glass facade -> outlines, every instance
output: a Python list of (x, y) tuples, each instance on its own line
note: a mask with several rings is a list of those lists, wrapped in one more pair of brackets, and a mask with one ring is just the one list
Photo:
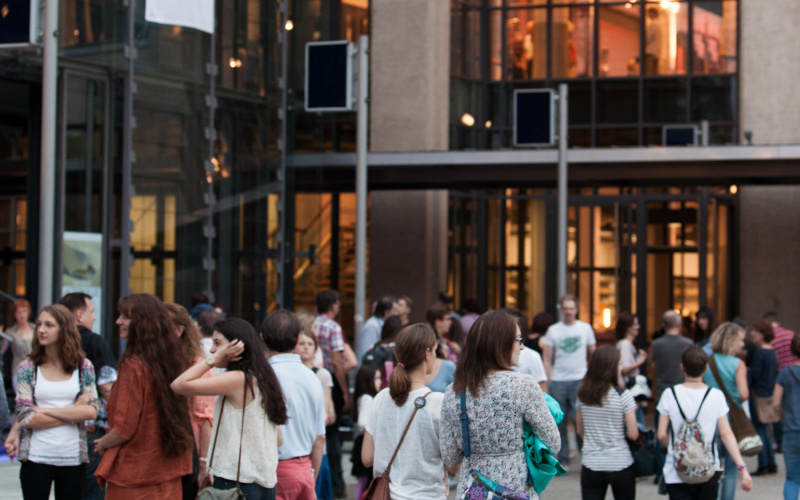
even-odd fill
[[(737, 143), (738, 0), (627, 1), (597, 0), (453, 0), (451, 42), (451, 149), (494, 149), (510, 147), (513, 117), (511, 95), (515, 89), (556, 88), (559, 83), (568, 83), (570, 92), (569, 147), (597, 147), (661, 145), (663, 125), (710, 121), (710, 144)], [(464, 114), (474, 116), (474, 120), (462, 122)]]
[[(686, 317), (691, 316), (703, 305), (711, 306), (723, 318), (738, 308), (736, 293), (738, 276), (731, 262), (730, 234), (735, 234), (735, 212), (739, 199), (722, 188), (703, 188), (601, 187), (570, 190), (568, 214), (568, 291), (578, 297), (580, 318), (592, 325), (599, 335), (611, 335), (619, 312), (631, 312), (638, 316), (647, 333), (651, 334), (659, 328), (662, 313), (671, 308)], [(532, 316), (543, 311), (556, 315), (556, 194), (553, 190), (507, 189), (499, 191), (452, 191), (449, 203), (448, 283), (458, 303), (471, 296), (486, 308), (517, 307)]]
[[(113, 336), (115, 303), (125, 285), (121, 280), (121, 256), (128, 251), (132, 259), (127, 286), (132, 292), (150, 292), (166, 300), (188, 305), (190, 294), (208, 289), (203, 261), (208, 252), (208, 186), (212, 183), (214, 196), (212, 255), (217, 264), (211, 279), (216, 301), (228, 308), (231, 314), (255, 322), (277, 305), (277, 263), (281, 154), (279, 150), (281, 93), (280, 87), (281, 53), (278, 33), (285, 33), (288, 51), (287, 153), (355, 150), (355, 114), (309, 114), (302, 109), (305, 42), (357, 37), (368, 32), (368, 0), (295, 0), (288, 3), (294, 30), (283, 30), (275, 3), (263, 0), (234, 0), (216, 5), (216, 33), (214, 37), (216, 111), (213, 124), (214, 150), (209, 152), (209, 64), (212, 36), (194, 29), (150, 23), (144, 20), (145, 1), (135, 1), (133, 45), (135, 49), (132, 148), (130, 208), (122, 206), (125, 80), (128, 58), (128, 6), (108, 0), (63, 1), (60, 7), (60, 65), (58, 143), (58, 230), (103, 234), (104, 309), (108, 311), (98, 329)], [(36, 297), (36, 265), (24, 260), (26, 244), (36, 244), (39, 215), (29, 213), (38, 196), (38, 154), (41, 70), (32, 52), (0, 52), (0, 158), (8, 180), (0, 190), (0, 251), (7, 264), (0, 273), (0, 289), (21, 296)], [(299, 305), (312, 305), (310, 277), (330, 279), (331, 259), (348, 253), (331, 250), (331, 230), (330, 201), (308, 204), (309, 198), (297, 195), (297, 226), (305, 228), (314, 217), (317, 221), (295, 236), (298, 252), (315, 247), (316, 255), (296, 258)], [(130, 235), (130, 248), (121, 248), (125, 231)], [(337, 197), (337, 213), (348, 205)], [(213, 168), (206, 172), (206, 161), (211, 155)]]

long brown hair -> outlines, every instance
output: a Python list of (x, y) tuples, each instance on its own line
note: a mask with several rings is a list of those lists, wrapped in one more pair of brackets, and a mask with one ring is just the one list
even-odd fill
[(183, 332), (179, 339), (181, 346), (181, 352), (184, 358), (184, 363), (188, 365), (192, 365), (198, 357), (202, 357), (203, 353), (202, 347), (200, 342), (201, 336), (198, 327), (191, 319), (188, 312), (183, 306), (173, 303), (164, 303), (165, 306), (176, 329), (182, 326)]
[(601, 406), (603, 398), (608, 392), (617, 382), (619, 370), (620, 357), (620, 353), (614, 346), (606, 345), (598, 348), (592, 355), (589, 362), (586, 375), (582, 384), (577, 393), (578, 397), (583, 404), (591, 406)]
[[(53, 317), (59, 327), (59, 334), (57, 342), (53, 347), (58, 354), (64, 371), (70, 373), (81, 367), (85, 358), (85, 354), (81, 346), (81, 338), (76, 326), (74, 316), (66, 307), (56, 304), (45, 306), (39, 311), (39, 315), (46, 313)], [(46, 348), (40, 344), (35, 330), (32, 342), (32, 350), (28, 356), (37, 366), (46, 361)], [(36, 329), (39, 325), (38, 315), (37, 316)]]
[(120, 298), (118, 302), (118, 311), (130, 319), (126, 349), (121, 359), (120, 366), (131, 356), (139, 357), (152, 376), (154, 388), (156, 394), (160, 425), (160, 439), (163, 452), (168, 457), (174, 457), (190, 452), (194, 444), (186, 397), (175, 395), (169, 384), (190, 366), (180, 354), (182, 350), (179, 339), (174, 332), (174, 326), (166, 307), (161, 300), (150, 294), (131, 294)]
[(258, 335), (252, 325), (246, 321), (238, 318), (228, 318), (215, 324), (214, 329), (230, 342), (240, 340), (244, 345), (244, 350), (239, 360), (230, 362), (226, 367), (228, 371), (240, 370), (244, 373), (247, 386), (255, 398), (255, 383), (262, 395), (262, 407), (270, 421), (278, 425), (284, 425), (288, 419), (287, 408), (280, 383), (267, 359), (268, 352), (265, 344)]
[(454, 377), (453, 389), (458, 395), (461, 390), (468, 390), (473, 397), (478, 397), (481, 388), (490, 372), (494, 370), (510, 370), (512, 350), (516, 342), (517, 320), (505, 311), (497, 310), (487, 312), (480, 316), (472, 326), (464, 349), (458, 361)]
[(395, 367), (389, 379), (389, 388), (391, 396), (397, 406), (401, 406), (407, 401), (411, 385), (410, 372), (425, 362), (426, 350), (435, 348), (437, 335), (429, 324), (418, 323), (404, 327), (397, 335), (394, 350), (394, 354), (398, 363)]

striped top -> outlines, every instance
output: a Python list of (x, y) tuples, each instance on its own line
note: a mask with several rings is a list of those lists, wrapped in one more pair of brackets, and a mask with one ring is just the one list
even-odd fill
[(632, 465), (633, 460), (626, 438), (624, 414), (636, 410), (636, 404), (630, 392), (626, 389), (619, 395), (614, 387), (610, 387), (608, 393), (604, 396), (602, 406), (590, 406), (578, 401), (578, 408), (581, 412), (584, 425), (582, 465), (587, 468), (594, 471), (620, 471)]
[(794, 336), (794, 332), (779, 326), (773, 327), (775, 336), (771, 344), (778, 358), (778, 370), (780, 370), (795, 363), (796, 359), (791, 350), (791, 343)]

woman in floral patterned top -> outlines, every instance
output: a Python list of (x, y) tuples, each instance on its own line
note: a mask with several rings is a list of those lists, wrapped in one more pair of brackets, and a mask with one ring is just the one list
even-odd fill
[[(96, 390), (94, 368), (81, 349), (81, 339), (75, 325), (72, 313), (62, 305), (50, 305), (43, 308), (38, 315), (30, 358), (20, 363), (17, 373), (17, 394), (16, 406), (17, 420), (5, 444), (9, 456), (17, 455), (21, 462), (20, 481), (25, 499), (48, 499), (53, 482), (57, 499), (79, 499), (83, 490), (84, 469), (88, 459), (84, 420), (96, 419), (99, 403)], [(24, 428), (25, 432), (20, 444), (20, 430)]]
[[(440, 442), (445, 465), (450, 468), (462, 463), (457, 495), (460, 499), (469, 480), (471, 469), (479, 471), (490, 479), (513, 491), (527, 493), (532, 500), (538, 498), (532, 486), (527, 483), (527, 468), (523, 447), (523, 420), (529, 424), (536, 435), (555, 455), (561, 448), (559, 433), (540, 388), (532, 376), (511, 371), (511, 367), (518, 364), (522, 343), (521, 333), (514, 318), (504, 311), (491, 311), (482, 315), (471, 328), (468, 341), (458, 363), (453, 384), (447, 388), (442, 408)], [(469, 461), (464, 458), (460, 420), (460, 392), (465, 391), (472, 455)]]

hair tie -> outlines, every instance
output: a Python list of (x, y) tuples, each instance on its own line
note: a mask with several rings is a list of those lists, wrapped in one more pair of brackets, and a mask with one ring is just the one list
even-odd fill
[(405, 368), (405, 365), (402, 363), (398, 363), (398, 366)]

